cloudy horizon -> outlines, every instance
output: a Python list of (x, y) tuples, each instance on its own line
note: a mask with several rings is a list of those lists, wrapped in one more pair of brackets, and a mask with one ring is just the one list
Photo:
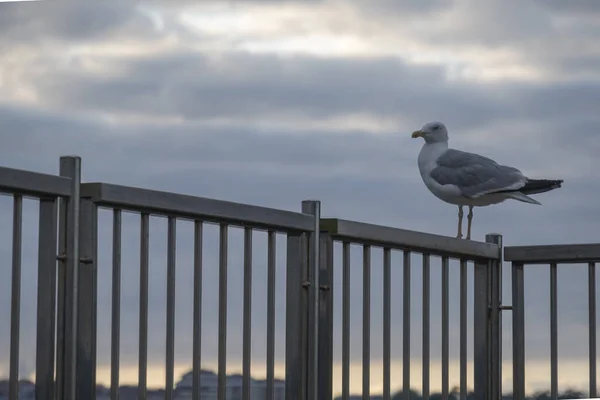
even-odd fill
[[(100, 181), (299, 211), (302, 199), (320, 199), (323, 215), (451, 236), (456, 234), (456, 207), (438, 201), (423, 184), (415, 162), (422, 143), (409, 137), (412, 132), (431, 120), (446, 123), (452, 147), (485, 155), (536, 178), (565, 179), (563, 188), (536, 197), (543, 206), (511, 202), (475, 210), (473, 237), (482, 242), (486, 233), (500, 232), (506, 245), (520, 245), (598, 242), (600, 181), (596, 177), (600, 147), (598, 104), (600, 100), (600, 2), (522, 1), (431, 0), (416, 2), (397, 0), (360, 0), (131, 1), (50, 0), (42, 2), (0, 4), (0, 113), (2, 166), (56, 174), (60, 155), (81, 155), (84, 182)], [(587, 391), (587, 266), (560, 266), (559, 271), (559, 390), (575, 387)], [(528, 391), (549, 389), (549, 268), (526, 268), (526, 382)], [(137, 321), (139, 278), (139, 222), (136, 215), (124, 215), (121, 383), (137, 383)], [(151, 289), (148, 386), (164, 385), (165, 220), (152, 217)], [(191, 367), (192, 226), (179, 221), (177, 261), (176, 378)], [(110, 349), (111, 215), (102, 210), (99, 222), (98, 381), (107, 385), (110, 375)], [(8, 374), (12, 199), (2, 196), (0, 200), (0, 265), (0, 330), (0, 377)], [(261, 232), (255, 237), (253, 308), (253, 375), (264, 376), (266, 288), (265, 237)], [(36, 253), (23, 253), (21, 377), (33, 376), (35, 356)], [(231, 232), (228, 367), (231, 372), (241, 371), (241, 231)], [(216, 366), (216, 313), (209, 306), (216, 297), (216, 227), (206, 228), (203, 366)], [(351, 379), (353, 394), (361, 391), (361, 270), (359, 250), (353, 253)], [(381, 254), (373, 252), (371, 387), (374, 393), (381, 391)], [(412, 279), (412, 387), (420, 390), (420, 260), (415, 258)], [(392, 375), (401, 377), (401, 269), (393, 269)], [(437, 260), (432, 267), (432, 357), (439, 357), (439, 268)], [(512, 391), (510, 314), (506, 314), (503, 327), (504, 392)], [(283, 377), (285, 318), (285, 301), (277, 301), (277, 375)], [(24, 246), (35, 246), (37, 214), (34, 201), (24, 201)], [(458, 279), (451, 264), (451, 343), (458, 343)], [(285, 249), (282, 238), (278, 244), (277, 299), (285, 299)], [(334, 393), (340, 393), (341, 353), (339, 339), (335, 342)], [(458, 350), (451, 346), (450, 385), (458, 384)], [(341, 290), (335, 292), (335, 334), (341, 338)], [(432, 392), (440, 388), (439, 362), (432, 362)], [(503, 298), (510, 304), (510, 267), (505, 266)], [(336, 286), (342, 284), (338, 258), (336, 262)], [(392, 389), (399, 389), (401, 380), (392, 378)]]

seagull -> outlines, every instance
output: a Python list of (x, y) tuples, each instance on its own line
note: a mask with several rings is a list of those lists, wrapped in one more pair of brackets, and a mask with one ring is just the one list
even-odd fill
[(500, 203), (508, 199), (512, 199), (531, 204), (542, 204), (528, 195), (543, 193), (561, 187), (563, 180), (531, 179), (522, 174), (519, 170), (513, 167), (501, 165), (491, 159), (475, 154), (448, 148), (448, 132), (446, 126), (440, 122), (429, 122), (420, 129), (412, 133), (412, 138), (423, 138), (425, 142), (418, 156), (418, 165), (421, 176), (425, 185), (435, 196), (444, 201), (458, 206), (458, 230), (456, 238), (462, 239), (463, 206), (469, 206), (467, 234), (466, 239), (471, 240), (471, 228), (473, 216), (473, 207), (479, 207)]

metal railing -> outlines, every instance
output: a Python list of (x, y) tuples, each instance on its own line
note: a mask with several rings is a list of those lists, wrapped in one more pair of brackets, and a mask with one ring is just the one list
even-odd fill
[[(551, 396), (557, 398), (558, 388), (556, 268), (559, 263), (588, 263), (589, 277), (589, 341), (590, 397), (596, 396), (596, 303), (595, 264), (600, 258), (600, 245), (505, 247), (504, 258), (512, 263), (512, 306), (502, 305), (501, 288), (502, 236), (490, 233), (484, 243), (340, 219), (321, 219), (319, 201), (303, 201), (301, 213), (105, 183), (81, 183), (81, 160), (77, 157), (61, 157), (59, 176), (0, 167), (0, 192), (13, 197), (9, 383), (9, 400), (17, 399), (19, 384), (23, 231), (23, 197), (32, 197), (39, 202), (37, 307), (35, 391), (37, 399), (95, 399), (97, 386), (99, 211), (111, 213), (110, 292), (110, 399), (119, 399), (122, 327), (123, 215), (134, 213), (139, 234), (139, 283), (137, 383), (138, 399), (148, 398), (150, 265), (151, 258), (150, 221), (155, 218), (166, 218), (166, 313), (164, 322), (165, 344), (165, 399), (174, 399), (177, 250), (177, 222), (183, 220), (193, 223), (192, 267), (193, 271), (192, 364), (192, 399), (200, 399), (204, 304), (203, 293), (206, 248), (205, 227), (218, 225), (217, 276), (217, 399), (226, 399), (229, 280), (230, 231), (243, 230), (242, 261), (242, 399), (251, 399), (252, 331), (253, 254), (255, 231), (266, 232), (266, 399), (275, 400), (276, 237), (285, 234), (285, 398), (290, 400), (329, 399), (333, 398), (334, 344), (334, 319), (341, 318), (341, 398), (350, 397), (350, 315), (350, 277), (355, 274), (351, 254), (352, 245), (362, 248), (361, 285), (362, 299), (362, 398), (370, 396), (373, 254), (382, 251), (382, 297), (383, 399), (392, 398), (392, 321), (393, 255), (402, 253), (402, 391), (404, 400), (410, 400), (412, 348), (418, 340), (411, 339), (412, 294), (411, 277), (415, 269), (413, 257), (420, 254), (422, 283), (421, 301), (422, 393), (424, 399), (431, 397), (432, 259), (440, 259), (441, 359), (442, 399), (450, 397), (450, 292), (451, 262), (458, 261), (459, 327), (459, 399), (467, 399), (468, 363), (473, 362), (474, 395), (478, 399), (500, 399), (502, 377), (501, 310), (513, 310), (513, 370), (514, 398), (525, 399), (525, 317), (523, 265), (550, 263), (551, 337)], [(469, 325), (468, 274), (473, 264), (472, 325)], [(341, 316), (334, 311), (334, 293), (341, 292)], [(469, 326), (472, 326), (472, 360), (468, 360)], [(339, 288), (333, 280), (336, 273), (342, 276)], [(336, 245), (341, 249), (339, 261), (334, 255)]]
[[(321, 242), (322, 256), (320, 264), (323, 294), (321, 298), (322, 306), (321, 323), (325, 325), (318, 343), (324, 348), (319, 354), (323, 358), (319, 365), (332, 365), (332, 305), (333, 247), (334, 241), (342, 242), (342, 400), (350, 398), (350, 273), (350, 245), (355, 244), (362, 246), (363, 259), (362, 264), (363, 303), (362, 308), (362, 399), (370, 399), (371, 285), (371, 247), (383, 248), (383, 399), (391, 399), (391, 286), (392, 252), (399, 250), (403, 253), (402, 320), (402, 399), (411, 399), (411, 348), (414, 344), (411, 340), (411, 255), (416, 252), (422, 254), (422, 359), (422, 397), (427, 400), (430, 395), (430, 312), (431, 308), (430, 273), (431, 257), (441, 257), (442, 307), (441, 338), (442, 398), (447, 399), (449, 395), (449, 260), (457, 258), (460, 262), (460, 322), (459, 355), (460, 361), (460, 400), (467, 399), (467, 269), (469, 261), (474, 263), (474, 310), (473, 315), (474, 333), (473, 342), (476, 367), (474, 380), (476, 397), (480, 399), (489, 399), (491, 393), (500, 393), (499, 383), (495, 378), (500, 370), (500, 354), (490, 350), (500, 342), (498, 327), (499, 323), (500, 292), (501, 236), (493, 234), (486, 236), (487, 243), (461, 240), (442, 236), (339, 219), (323, 219), (321, 223)], [(319, 374), (322, 381), (321, 398), (331, 398), (331, 368)], [(488, 314), (488, 304), (491, 310), (496, 305), (496, 310)]]
[[(89, 235), (82, 235), (82, 257), (95, 263), (97, 250), (96, 232), (99, 206), (113, 211), (112, 300), (111, 365), (111, 398), (117, 399), (119, 382), (120, 286), (121, 212), (126, 211), (138, 213), (140, 228), (140, 280), (138, 398), (143, 399), (147, 397), (148, 343), (148, 305), (149, 217), (154, 216), (167, 217), (167, 277), (166, 316), (165, 399), (174, 399), (174, 381), (176, 238), (176, 223), (180, 218), (194, 221), (194, 290), (192, 386), (192, 399), (200, 399), (202, 292), (202, 280), (203, 226), (208, 223), (219, 224), (218, 269), (219, 273), (218, 298), (218, 399), (225, 399), (227, 370), (228, 248), (228, 231), (231, 226), (241, 227), (244, 231), (243, 262), (244, 275), (242, 399), (250, 399), (252, 264), (252, 248), (253, 230), (268, 230), (268, 253), (267, 362), (267, 400), (273, 399), (274, 375), (275, 281), (275, 233), (287, 233), (287, 268), (288, 272), (287, 325), (286, 332), (295, 332), (303, 314), (303, 293), (299, 290), (304, 280), (294, 274), (306, 274), (307, 260), (299, 254), (306, 251), (307, 239), (306, 234), (314, 230), (318, 216), (171, 193), (100, 183), (82, 184), (81, 221)], [(95, 331), (97, 307), (94, 301), (95, 295), (80, 300), (80, 315), (85, 316), (80, 322), (79, 340), (82, 345), (78, 361), (83, 375), (79, 382), (77, 398), (92, 398), (95, 392), (95, 373), (96, 359), (95, 348), (83, 344), (96, 342)], [(286, 398), (296, 398), (304, 387), (298, 378), (296, 361), (302, 349), (291, 339), (286, 350), (286, 381)], [(85, 274), (80, 274), (79, 286), (82, 292), (95, 293), (95, 265), (89, 265)]]
[(513, 400), (525, 400), (525, 300), (524, 277), (524, 266), (545, 264), (550, 266), (550, 285), (549, 289), (550, 311), (550, 396), (553, 400), (558, 399), (558, 334), (557, 267), (561, 264), (588, 264), (588, 334), (589, 398), (597, 398), (597, 386), (596, 373), (597, 369), (596, 348), (596, 280), (595, 263), (600, 261), (600, 244), (575, 244), (571, 245), (514, 246), (504, 248), (504, 259), (512, 263), (513, 355)]
[[(71, 176), (74, 159), (66, 158), (61, 160), (61, 176), (50, 175), (8, 168), (0, 168), (0, 193), (12, 195), (13, 205), (10, 334), (9, 379), (9, 399), (16, 399), (18, 395), (20, 350), (21, 290), (23, 207), (23, 197), (31, 197), (39, 201), (38, 259), (37, 321), (36, 344), (36, 398), (54, 398), (55, 384), (55, 341), (62, 350), (58, 355), (60, 363), (57, 367), (57, 375), (64, 374), (62, 368), (74, 365), (74, 357), (73, 348), (64, 348), (65, 332), (72, 331), (73, 321), (65, 318), (65, 313), (73, 311), (65, 308), (65, 284), (73, 284), (73, 281), (65, 282), (66, 267), (64, 258), (60, 259), (59, 274), (63, 279), (59, 281), (58, 298), (59, 304), (57, 308), (57, 295), (56, 291), (57, 275), (58, 206), (61, 199), (62, 215), (73, 210), (74, 203), (70, 200), (78, 181)], [(67, 238), (61, 229), (60, 250), (62, 255), (72, 243), (73, 233)], [(56, 319), (58, 313), (58, 330)]]
[[(140, 258), (138, 398), (147, 399), (148, 341), (148, 284), (150, 253), (150, 216), (167, 217), (167, 289), (165, 385), (165, 398), (172, 399), (174, 390), (175, 297), (176, 251), (176, 222), (182, 218), (194, 222), (193, 367), (192, 399), (200, 399), (203, 229), (206, 224), (217, 224), (220, 230), (218, 255), (219, 284), (218, 319), (218, 399), (225, 399), (226, 389), (228, 233), (231, 226), (240, 227), (244, 230), (243, 381), (242, 398), (250, 399), (251, 332), (252, 240), (254, 230), (267, 230), (268, 303), (267, 308), (267, 399), (272, 399), (275, 377), (275, 269), (276, 233), (287, 234), (287, 264), (288, 276), (286, 332), (293, 332), (294, 337), (286, 342), (286, 398), (300, 398), (306, 389), (297, 372), (305, 368), (302, 343), (296, 341), (297, 327), (306, 322), (305, 303), (311, 302), (302, 291), (310, 261), (306, 257), (310, 240), (318, 241), (318, 235), (314, 235), (320, 216), (183, 195), (101, 183), (80, 183), (81, 164), (79, 157), (61, 157), (60, 176), (56, 176), (0, 167), (0, 192), (14, 195), (11, 325), (11, 347), (9, 373), (9, 399), (17, 399), (19, 379), (20, 280), (21, 260), (22, 195), (38, 198), (40, 203), (39, 234), (37, 343), (36, 348), (36, 399), (93, 399), (96, 395), (97, 336), (98, 208), (109, 208), (113, 214), (112, 234), (111, 343), (111, 399), (118, 399), (119, 393), (122, 220), (122, 212), (139, 213), (140, 237)], [(318, 211), (318, 202), (306, 202), (303, 206)]]

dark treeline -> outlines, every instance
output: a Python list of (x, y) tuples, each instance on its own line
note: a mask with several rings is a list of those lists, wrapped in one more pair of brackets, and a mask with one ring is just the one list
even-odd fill
[[(586, 398), (588, 394), (578, 391), (570, 389), (560, 393), (559, 392), (558, 399), (579, 399)], [(549, 400), (551, 399), (549, 390), (544, 392), (538, 392), (525, 398), (528, 400)], [(423, 399), (420, 393), (410, 390), (410, 400), (421, 400)], [(459, 400), (460, 396), (458, 390), (453, 390), (449, 395), (449, 400)], [(429, 396), (429, 400), (442, 400), (442, 393), (434, 393)], [(403, 400), (403, 395), (401, 391), (392, 395), (392, 400)], [(469, 392), (467, 396), (467, 400), (475, 400), (474, 392)], [(359, 400), (363, 397), (359, 395), (351, 395), (349, 400)], [(508, 395), (503, 395), (502, 400), (512, 400), (512, 394), (506, 394)], [(370, 397), (371, 400), (381, 400), (384, 398), (380, 395)], [(341, 396), (337, 396), (334, 400), (341, 400)]]

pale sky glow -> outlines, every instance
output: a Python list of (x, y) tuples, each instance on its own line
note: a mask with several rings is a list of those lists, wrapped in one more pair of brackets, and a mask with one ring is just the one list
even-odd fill
[[(369, 34), (365, 36), (350, 30), (335, 31), (326, 28), (327, 23), (337, 23), (344, 18), (360, 19), (345, 7), (338, 5), (341, 9), (339, 13), (328, 12), (319, 8), (315, 11), (308, 8), (272, 7), (242, 8), (221, 6), (215, 9), (210, 8), (183, 12), (180, 17), (181, 21), (200, 33), (226, 38), (237, 44), (236, 48), (254, 53), (299, 54), (323, 57), (376, 57), (385, 56), (398, 57), (415, 64), (440, 65), (447, 69), (447, 76), (449, 80), (497, 81), (502, 79), (531, 80), (544, 79), (544, 71), (534, 66), (523, 65), (523, 60), (508, 48), (490, 49), (480, 46), (469, 48), (456, 47), (447, 51), (422, 37), (427, 32), (419, 22), (413, 22), (400, 31), (387, 31), (387, 26), (374, 27), (370, 23), (368, 28)], [(455, 23), (453, 16), (447, 16), (439, 29), (450, 26)], [(298, 24), (290, 23), (291, 19), (297, 22), (298, 18), (309, 20), (299, 29)]]
[[(48, 2), (0, 6), (0, 88), (1, 166), (56, 174), (60, 155), (81, 155), (85, 180), (115, 183), (298, 211), (302, 199), (321, 199), (323, 215), (451, 236), (455, 234), (456, 208), (435, 199), (422, 184), (416, 161), (421, 144), (409, 135), (429, 120), (446, 123), (452, 147), (485, 155), (535, 178), (564, 179), (563, 189), (538, 196), (542, 207), (509, 202), (475, 211), (474, 238), (481, 241), (488, 232), (501, 232), (505, 245), (599, 242), (600, 183), (597, 179), (600, 117), (600, 2), (547, 0), (488, 2), (477, 0), (425, 0), (416, 2), (384, 0), (226, 1), (156, 0), (143, 4), (129, 0)], [(559, 388), (587, 389), (587, 269), (570, 266), (559, 272)], [(533, 269), (526, 274), (526, 383), (528, 392), (549, 389), (548, 269)], [(124, 224), (121, 383), (136, 385), (139, 264), (139, 221), (135, 215)], [(165, 235), (163, 219), (152, 226), (150, 311), (149, 387), (164, 385)], [(189, 231), (178, 234), (176, 345), (175, 380), (191, 366), (191, 241)], [(203, 367), (216, 369), (217, 230), (207, 229), (203, 313)], [(23, 251), (21, 378), (34, 376), (35, 320), (36, 253)], [(99, 286), (99, 383), (109, 384), (110, 292), (110, 218), (103, 220)], [(231, 239), (230, 296), (228, 315), (228, 372), (241, 372), (241, 240)], [(253, 294), (252, 371), (255, 378), (264, 378), (266, 278), (264, 249), (256, 250)], [(351, 393), (361, 393), (362, 255), (353, 252), (351, 286)], [(372, 394), (382, 391), (382, 320), (381, 268), (372, 267)], [(412, 280), (411, 382), (416, 390), (421, 387), (421, 268), (417, 261)], [(402, 273), (393, 269), (393, 315), (392, 390), (401, 387)], [(432, 392), (440, 390), (440, 268), (432, 271)], [(336, 258), (334, 369), (334, 393), (341, 393), (341, 272)], [(0, 268), (0, 349), (9, 349), (10, 268)], [(0, 265), (10, 265), (12, 210), (9, 197), (0, 196)], [(285, 301), (277, 301), (276, 376), (284, 377)], [(504, 392), (512, 391), (511, 319), (507, 313), (503, 324)], [(451, 272), (450, 340), (457, 339), (458, 277)], [(34, 245), (37, 208), (25, 212), (26, 249)], [(276, 289), (279, 300), (285, 296), (285, 249), (281, 247)], [(458, 384), (457, 346), (451, 345), (450, 386)], [(503, 285), (505, 303), (511, 303), (510, 270), (507, 265)], [(7, 375), (8, 352), (0, 350), (0, 375)], [(472, 384), (473, 365), (469, 364), (469, 388)], [(380, 264), (374, 250), (373, 266)]]
[[(574, 388), (585, 390), (587, 383), (587, 373), (586, 360), (575, 361), (561, 361), (559, 375), (559, 386)], [(526, 389), (529, 393), (547, 389), (547, 383), (550, 372), (550, 365), (546, 362), (529, 362), (527, 366), (526, 375), (529, 383)], [(371, 367), (371, 378), (370, 383), (373, 393), (381, 393), (383, 389), (383, 367), (381, 362), (372, 362)], [(351, 393), (361, 393), (362, 387), (362, 363), (355, 363), (350, 365), (350, 382)], [(148, 366), (148, 386), (152, 388), (161, 388), (164, 384), (164, 366)], [(393, 392), (401, 390), (402, 360), (392, 362), (391, 367), (392, 383), (391, 387)], [(441, 392), (441, 364), (432, 362), (430, 371), (431, 387), (432, 392)], [(121, 380), (122, 384), (136, 385), (138, 370), (136, 366), (121, 366)], [(411, 377), (412, 387), (419, 388), (422, 381), (422, 365), (419, 359), (411, 365)], [(506, 392), (510, 392), (512, 388), (512, 363), (503, 363), (503, 387)], [(334, 391), (334, 396), (341, 395), (341, 364), (336, 364), (333, 371)], [(98, 383), (110, 386), (110, 367), (98, 369), (97, 374)], [(252, 376), (257, 379), (266, 379), (265, 365), (254, 362), (252, 366)], [(458, 386), (458, 369), (456, 360), (452, 360), (450, 368), (451, 386)], [(190, 364), (175, 366), (175, 377), (180, 377), (191, 369)], [(468, 370), (468, 385), (470, 391), (473, 387), (473, 365), (470, 361), (467, 366)], [(276, 377), (283, 379), (285, 375), (285, 366), (276, 364), (275, 371)], [(241, 373), (241, 367), (227, 369), (229, 374), (236, 374)], [(218, 366), (209, 364), (202, 367), (215, 371)]]

